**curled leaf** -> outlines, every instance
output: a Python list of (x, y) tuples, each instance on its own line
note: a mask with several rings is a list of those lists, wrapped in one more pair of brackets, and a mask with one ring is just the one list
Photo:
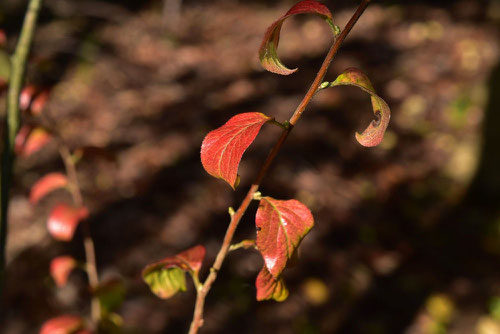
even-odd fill
[(297, 71), (297, 69), (289, 69), (281, 62), (277, 54), (281, 28), (284, 21), (289, 17), (298, 14), (302, 14), (311, 13), (319, 15), (325, 19), (331, 27), (335, 30), (332, 19), (332, 14), (326, 6), (316, 1), (310, 0), (306, 0), (298, 3), (291, 8), (287, 13), (272, 24), (267, 30), (259, 50), (259, 58), (262, 65), (265, 69), (271, 72), (283, 75), (288, 75)]
[(50, 274), (53, 279), (58, 287), (61, 287), (66, 285), (69, 276), (71, 272), (76, 266), (77, 262), (73, 257), (69, 256), (58, 256), (51, 261), (50, 266)]
[(282, 277), (275, 278), (271, 275), (265, 265), (257, 276), (255, 285), (257, 290), (256, 299), (259, 301), (274, 299), (276, 301), (281, 302), (287, 299), (289, 292), (286, 286), (284, 281)]
[(201, 267), (203, 259), (205, 255), (205, 248), (201, 244), (174, 256), (166, 258), (162, 260), (149, 265), (145, 267), (142, 273), (142, 276), (144, 280), (149, 286), (152, 292), (162, 299), (168, 299), (179, 291), (186, 291), (185, 272), (197, 274)]
[(263, 124), (270, 120), (271, 118), (262, 113), (254, 112), (239, 114), (231, 118), (227, 123), (215, 130), (209, 132), (203, 141), (201, 149), (201, 159), (204, 169), (212, 176), (225, 180), (234, 190), (237, 185), (238, 181), (237, 173), (239, 164), (245, 151), (255, 139)]
[(73, 236), (78, 225), (80, 221), (88, 217), (89, 213), (86, 207), (73, 207), (66, 204), (60, 204), (54, 207), (49, 216), (47, 223), (47, 227), (50, 234), (57, 240), (64, 241), (68, 241), (72, 240)]
[(257, 211), (256, 218), (257, 235), (256, 244), (264, 259), (265, 265), (274, 278), (278, 278), (280, 274), (287, 264), (287, 261), (293, 257), (294, 252), (302, 240), (314, 225), (314, 220), (312, 215), (308, 208), (303, 204), (296, 200), (278, 200), (268, 197), (262, 197)]
[(377, 146), (382, 140), (389, 123), (390, 117), (390, 109), (386, 102), (380, 97), (376, 93), (368, 77), (358, 69), (354, 68), (349, 68), (337, 77), (335, 81), (330, 84), (331, 87), (345, 85), (354, 86), (359, 88), (371, 95), (371, 101), (375, 118), (365, 130), (361, 134), (356, 132), (356, 139), (362, 146), (369, 147)]
[(53, 318), (45, 322), (42, 326), (39, 334), (72, 334), (82, 329), (83, 329), (84, 323), (83, 319), (81, 317), (73, 315), (64, 315), (57, 317)]
[(35, 205), (38, 201), (51, 192), (57, 189), (62, 188), (67, 186), (68, 182), (66, 175), (59, 173), (49, 173), (40, 179), (32, 186), (30, 194), (30, 202)]
[(19, 109), (22, 111), (27, 111), (30, 106), (37, 89), (35, 86), (31, 85), (27, 85), (22, 89), (20, 94), (19, 97)]

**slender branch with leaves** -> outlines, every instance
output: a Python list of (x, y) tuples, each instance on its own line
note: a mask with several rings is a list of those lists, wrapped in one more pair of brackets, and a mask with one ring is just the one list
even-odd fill
[[(209, 174), (225, 181), (234, 189), (239, 185), (238, 167), (243, 154), (255, 139), (263, 125), (267, 123), (276, 125), (282, 128), (282, 132), (262, 166), (241, 204), (237, 210), (229, 208), (230, 220), (223, 242), (205, 280), (200, 280), (199, 273), (205, 253), (205, 248), (199, 245), (181, 253), (147, 266), (143, 271), (143, 278), (155, 294), (161, 298), (169, 298), (179, 291), (186, 291), (185, 272), (189, 273), (193, 280), (197, 294), (193, 318), (189, 330), (190, 334), (198, 333), (204, 322), (203, 317), (205, 300), (229, 251), (240, 248), (256, 248), (262, 255), (264, 264), (256, 279), (256, 297), (258, 301), (267, 300), (284, 301), (289, 293), (282, 277), (282, 273), (303, 239), (314, 225), (314, 219), (309, 209), (297, 200), (281, 200), (262, 195), (258, 189), (269, 168), (292, 130), (316, 93), (325, 88), (347, 85), (357, 87), (370, 94), (375, 119), (370, 124), (364, 132), (355, 134), (357, 141), (366, 148), (378, 145), (382, 140), (390, 118), (390, 110), (384, 100), (377, 95), (367, 76), (357, 69), (349, 68), (342, 73), (333, 81), (323, 81), (330, 64), (347, 36), (367, 7), (371, 0), (363, 0), (343, 30), (334, 24), (332, 14), (326, 6), (314, 0), (306, 0), (298, 3), (269, 27), (265, 35), (259, 51), (260, 62), (265, 69), (276, 74), (287, 75), (294, 73), (297, 69), (289, 69), (280, 61), (277, 52), (282, 24), (288, 18), (297, 14), (313, 13), (325, 19), (332, 29), (334, 37), (334, 41), (324, 60), (322, 65), (308, 91), (288, 121), (282, 123), (277, 121), (273, 117), (257, 112), (242, 113), (233, 117), (226, 123), (206, 136), (202, 144), (201, 153), (202, 165)], [(245, 240), (232, 245), (233, 237), (240, 221), (253, 199), (259, 201), (255, 222), (257, 234), (255, 240)]]
[(22, 86), (24, 81), (28, 56), (30, 51), (42, 0), (30, 0), (25, 17), (18, 42), (13, 55), (10, 58), (10, 69), (8, 75), (8, 87), (6, 107), (6, 114), (1, 166), (0, 187), (0, 292), (3, 285), (6, 259), (5, 255), (8, 229), (8, 211), (13, 162), (15, 156), (14, 152), (15, 142), (15, 138), (20, 128), (20, 117), (19, 98)]

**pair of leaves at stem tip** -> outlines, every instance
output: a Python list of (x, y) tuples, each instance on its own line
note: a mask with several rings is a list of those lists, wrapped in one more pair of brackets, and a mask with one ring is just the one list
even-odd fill
[(189, 273), (197, 276), (202, 264), (203, 259), (206, 251), (203, 246), (198, 245), (172, 257), (168, 257), (162, 260), (149, 265), (145, 267), (142, 273), (143, 280), (147, 283), (153, 293), (163, 300), (171, 297), (180, 291), (186, 291), (185, 272)]

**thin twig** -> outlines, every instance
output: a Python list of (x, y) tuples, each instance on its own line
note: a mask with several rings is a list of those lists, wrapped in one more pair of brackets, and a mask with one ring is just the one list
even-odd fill
[(0, 290), (3, 285), (5, 268), (5, 254), (7, 238), (8, 222), (8, 209), (10, 188), (12, 173), (12, 167), (14, 159), (14, 148), (15, 138), (20, 127), (20, 121), (19, 98), (21, 88), (23, 84), (26, 70), (26, 63), (30, 50), (36, 25), (38, 14), (41, 6), (42, 0), (30, 0), (23, 24), (19, 39), (14, 53), (11, 58), (9, 85), (6, 105), (7, 113), (5, 124), (4, 144), (2, 155), (2, 169), (0, 179), (1, 186), (0, 193)]
[[(84, 245), (86, 260), (86, 272), (87, 272), (92, 293), (94, 293), (99, 285), (99, 281), (96, 262), (95, 249), (94, 243), (92, 238), (89, 224), (87, 220), (82, 221), (82, 227), (84, 238)], [(84, 203), (79, 184), (74, 160), (67, 146), (61, 141), (59, 151), (65, 166), (69, 182), (68, 184), (74, 203), (78, 207), (82, 207)], [(91, 317), (96, 327), (101, 317), (101, 313), (99, 301), (96, 296), (92, 296), (91, 303)]]
[(190, 327), (189, 334), (196, 334), (203, 323), (203, 314), (205, 299), (215, 280), (230, 247), (234, 233), (242, 217), (246, 211), (253, 198), (254, 194), (258, 189), (271, 164), (291, 131), (299, 119), (316, 92), (324, 77), (334, 57), (337, 53), (341, 45), (368, 5), (371, 0), (363, 0), (342, 32), (334, 42), (324, 60), (322, 65), (308, 91), (290, 119), (290, 126), (284, 130), (263, 164), (255, 180), (238, 209), (232, 216), (221, 247), (217, 255), (213, 265), (207, 278), (200, 289), (197, 289), (197, 295), (193, 318)]

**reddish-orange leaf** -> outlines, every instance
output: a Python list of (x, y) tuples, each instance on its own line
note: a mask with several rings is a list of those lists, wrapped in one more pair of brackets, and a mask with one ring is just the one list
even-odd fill
[[(22, 156), (26, 157), (34, 153), (39, 150), (49, 142), (53, 137), (43, 128), (38, 127), (31, 130), (27, 136), (26, 139), (21, 147), (17, 146), (17, 139), (16, 142), (16, 149), (20, 154)], [(19, 140), (19, 144), (23, 137), (18, 134)]]
[(201, 267), (203, 259), (205, 255), (205, 248), (201, 244), (174, 256), (166, 258), (162, 260), (149, 265), (145, 267), (142, 273), (143, 279), (150, 288), (152, 292), (162, 299), (168, 298), (174, 295), (179, 291), (186, 291), (185, 272), (189, 272), (196, 275)]
[(329, 24), (335, 30), (332, 19), (332, 15), (328, 8), (319, 2), (310, 0), (306, 0), (298, 3), (291, 8), (287, 13), (272, 24), (267, 30), (259, 50), (259, 58), (262, 65), (265, 69), (271, 72), (283, 75), (288, 75), (297, 71), (297, 69), (288, 69), (280, 60), (277, 54), (277, 51), (280, 37), (280, 33), (283, 22), (289, 17), (298, 14), (312, 13), (322, 16)]
[(36, 116), (41, 114), (48, 100), (50, 95), (50, 91), (48, 90), (44, 90), (38, 94), (33, 100), (31, 104), (31, 108), (30, 109), (32, 114)]
[(67, 186), (68, 182), (66, 175), (59, 173), (49, 173), (40, 179), (32, 186), (30, 194), (30, 202), (35, 205), (38, 201), (49, 193), (57, 189), (62, 188)]
[(14, 144), (15, 146), (14, 150), (17, 155), (21, 155), (23, 151), (24, 145), (28, 136), (32, 130), (32, 127), (28, 125), (23, 125), (20, 129), (16, 136)]
[(254, 112), (239, 114), (233, 117), (226, 123), (217, 129), (210, 132), (205, 138), (202, 144), (201, 153), (201, 159), (203, 166), (208, 173), (213, 176), (225, 180), (234, 190), (237, 185), (237, 175), (238, 167), (244, 152), (254, 140), (259, 132), (263, 124), (270, 120), (271, 118), (262, 113)]
[(70, 241), (73, 237), (75, 231), (80, 221), (88, 217), (89, 213), (87, 208), (83, 207), (79, 208), (70, 206), (66, 204), (58, 204), (51, 212), (47, 222), (47, 227), (49, 232), (55, 239), (63, 241)]
[(287, 299), (289, 292), (285, 284), (284, 280), (280, 277), (277, 279), (272, 276), (267, 269), (265, 265), (257, 276), (255, 285), (257, 290), (256, 299), (259, 301), (274, 299), (276, 301), (281, 302)]
[(288, 259), (292, 258), (294, 252), (304, 237), (314, 225), (314, 220), (312, 215), (308, 208), (303, 204), (296, 200), (278, 200), (268, 197), (262, 197), (256, 216), (256, 221), (257, 233), (256, 244), (264, 259), (267, 268), (274, 278), (278, 278), (280, 274), (285, 267)]
[(45, 322), (42, 326), (39, 334), (72, 334), (79, 330), (83, 328), (84, 322), (82, 318), (78, 316), (72, 315), (64, 315), (57, 317), (53, 318)]
[(329, 85), (332, 86), (343, 86), (345, 85), (358, 87), (359, 88), (371, 95), (371, 101), (375, 118), (365, 130), (361, 134), (356, 132), (356, 138), (359, 143), (364, 146), (369, 147), (377, 146), (382, 140), (385, 132), (388, 126), (391, 114), (390, 109), (386, 102), (380, 97), (376, 93), (368, 77), (358, 69), (354, 68), (349, 68), (336, 78), (336, 80)]
[(2, 47), (2, 48), (6, 45), (7, 41), (7, 37), (3, 29), (0, 29), (0, 47)]
[(71, 272), (76, 266), (77, 262), (73, 257), (69, 256), (58, 256), (51, 261), (50, 266), (50, 273), (56, 284), (59, 287), (66, 285), (69, 276)]

